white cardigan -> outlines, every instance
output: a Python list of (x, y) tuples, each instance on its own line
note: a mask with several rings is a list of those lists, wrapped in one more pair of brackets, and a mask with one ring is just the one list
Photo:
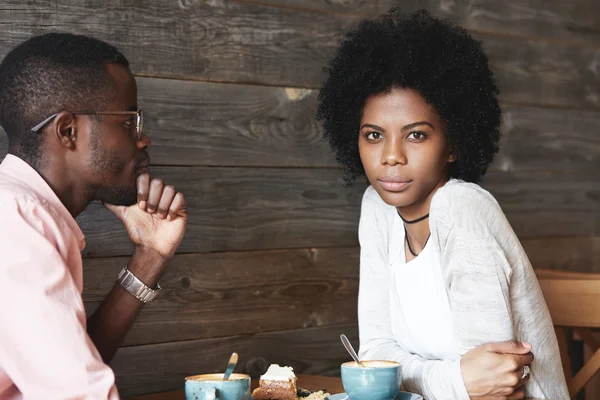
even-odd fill
[[(429, 223), (431, 232), (430, 242), (439, 256), (441, 273), (450, 307), (454, 345), (461, 355), (482, 344), (513, 339), (532, 343), (535, 359), (531, 368), (531, 377), (526, 386), (527, 396), (560, 400), (569, 398), (551, 318), (531, 264), (504, 214), (492, 195), (477, 185), (457, 180), (451, 180), (435, 193), (431, 203)], [(396, 360), (401, 363), (404, 390), (420, 393), (428, 400), (469, 400), (460, 369), (460, 360), (429, 360), (405, 350), (392, 332), (390, 312), (394, 309), (390, 305), (391, 276), (389, 255), (403, 245), (403, 241), (391, 243), (391, 226), (397, 210), (385, 203), (373, 188), (368, 187), (363, 197), (359, 229), (359, 238), (361, 246), (359, 303), (358, 308), (361, 359)]]

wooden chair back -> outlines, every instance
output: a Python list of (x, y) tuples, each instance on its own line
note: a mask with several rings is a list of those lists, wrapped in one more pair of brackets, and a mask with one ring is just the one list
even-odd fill
[[(600, 344), (592, 333), (592, 328), (600, 328), (600, 274), (582, 273), (545, 270), (535, 270), (555, 326), (561, 354), (561, 358), (571, 398), (577, 395), (589, 381), (600, 369)], [(571, 328), (591, 350), (593, 355), (574, 376), (571, 370), (567, 347), (567, 340), (565, 328)]]

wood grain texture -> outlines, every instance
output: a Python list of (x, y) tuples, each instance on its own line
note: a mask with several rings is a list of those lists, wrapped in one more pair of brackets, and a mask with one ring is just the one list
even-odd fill
[[(356, 323), (358, 286), (358, 248), (336, 248), (332, 249), (310, 249), (283, 251), (222, 253), (179, 255), (175, 257), (161, 281), (162, 290), (159, 297), (145, 307), (135, 322), (125, 341), (125, 345), (133, 345), (240, 335)], [(84, 265), (84, 299), (89, 314), (109, 292), (119, 271), (127, 262), (128, 258), (86, 259)]]
[(600, 197), (598, 181), (600, 177), (597, 173), (581, 174), (577, 172), (523, 172), (505, 173), (491, 170), (483, 179), (482, 186), (493, 194), (501, 206), (517, 235), (521, 238), (547, 237), (551, 236), (558, 237), (589, 235), (597, 231), (600, 226)]
[[(9, 33), (0, 37), (0, 58), (15, 45), (33, 34), (61, 30), (94, 35), (118, 46), (131, 59), (133, 71), (141, 75), (286, 86), (319, 88), (324, 78), (322, 68), (332, 56), (342, 35), (357, 24), (363, 17), (349, 14), (320, 13), (245, 2), (192, 1), (167, 2), (156, 0), (133, 4), (117, 1), (107, 6), (98, 2), (81, 3), (71, 0), (58, 3), (43, 1), (17, 6), (15, 0), (5, 1), (0, 18), (0, 28)], [(548, 104), (561, 106), (595, 108), (600, 107), (600, 49), (499, 35), (491, 33), (476, 33), (474, 37), (483, 40), (505, 101), (532, 104)]]
[(549, 171), (581, 171), (586, 170), (592, 172), (598, 171), (600, 167), (600, 140), (594, 132), (600, 132), (600, 112), (517, 106), (504, 104), (502, 108), (502, 137), (499, 152), (490, 168), (499, 171), (522, 171), (526, 170)]
[(340, 34), (349, 29), (358, 21), (357, 17), (334, 15), (279, 8), (257, 4), (219, 0), (209, 2), (196, 0), (128, 2), (121, 0), (108, 3), (101, 1), (90, 1), (83, 3), (74, 0), (33, 2), (20, 6), (16, 0), (4, 1), (0, 10), (0, 29), (10, 33), (0, 38), (0, 57), (18, 43), (32, 35), (50, 31), (66, 31), (93, 35), (117, 45), (131, 59), (133, 72), (146, 75), (176, 77), (214, 81), (229, 81), (301, 86), (319, 86), (323, 77), (321, 68), (337, 46)]
[(334, 13), (363, 15), (366, 16), (375, 16), (380, 14), (383, 7), (387, 5), (385, 0), (297, 0), (233, 0), (236, 1), (242, 1), (248, 3), (260, 4), (284, 8), (292, 8), (298, 10)]
[(581, 236), (577, 237), (544, 237), (520, 240), (534, 268), (537, 269), (542, 268), (547, 270), (566, 271), (574, 271), (582, 273), (600, 273), (600, 237), (596, 236)]
[(153, 142), (149, 152), (155, 164), (166, 165), (261, 166), (300, 166), (305, 167), (336, 166), (335, 158), (327, 143), (323, 139), (320, 124), (315, 120), (317, 91), (312, 90), (193, 82), (159, 79), (138, 78), (140, 104), (146, 110), (145, 121), (146, 130)]
[(245, 372), (247, 363), (257, 358), (262, 358), (267, 366), (271, 363), (292, 366), (296, 374), (338, 375), (341, 363), (349, 360), (348, 354), (339, 341), (339, 335), (344, 332), (356, 347), (358, 343), (357, 325), (342, 325), (335, 327), (304, 329), (294, 331), (213, 339), (188, 341), (142, 346), (127, 347), (120, 349), (111, 365), (115, 371), (117, 379), (117, 385), (122, 396), (127, 396), (173, 390), (183, 388), (184, 377), (197, 374), (222, 371), (232, 351), (239, 353), (237, 372)]
[(501, 93), (500, 98), (505, 102), (525, 104), (538, 104), (576, 108), (600, 108), (600, 49), (575, 47), (571, 45), (530, 40), (505, 36), (503, 37), (477, 33), (473, 37), (483, 42), (483, 47), (490, 60), (490, 66), (493, 71)]
[(577, 0), (573, 1), (551, 0), (516, 0), (498, 1), (480, 0), (458, 1), (434, 0), (382, 0), (379, 7), (382, 12), (398, 5), (402, 10), (412, 11), (419, 8), (424, 8), (441, 17), (450, 19), (470, 30), (499, 34), (542, 38), (553, 41), (563, 41), (588, 46), (597, 47), (600, 42), (600, 3), (594, 0)]

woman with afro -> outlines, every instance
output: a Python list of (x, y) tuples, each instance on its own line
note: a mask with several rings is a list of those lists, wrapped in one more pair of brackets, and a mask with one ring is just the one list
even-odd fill
[(428, 400), (493, 398), (518, 399), (527, 396), (560, 400), (569, 398), (551, 318), (530, 262), (496, 200), (478, 185), (499, 147), (501, 112), (497, 101), (498, 90), (480, 43), (462, 28), (431, 16), (427, 11), (404, 15), (395, 10), (377, 20), (365, 21), (345, 36), (337, 53), (326, 69), (328, 77), (320, 92), (317, 117), (323, 123), (325, 134), (344, 169), (347, 184), (365, 175), (370, 184), (363, 196), (359, 229), (361, 247), (359, 305), (360, 356), (365, 359), (398, 361), (401, 365), (405, 390), (420, 393)]

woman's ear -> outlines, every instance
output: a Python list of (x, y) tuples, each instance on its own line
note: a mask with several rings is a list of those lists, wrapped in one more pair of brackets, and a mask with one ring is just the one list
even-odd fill
[(452, 153), (450, 153), (448, 157), (448, 162), (451, 163), (456, 161), (456, 156)]

